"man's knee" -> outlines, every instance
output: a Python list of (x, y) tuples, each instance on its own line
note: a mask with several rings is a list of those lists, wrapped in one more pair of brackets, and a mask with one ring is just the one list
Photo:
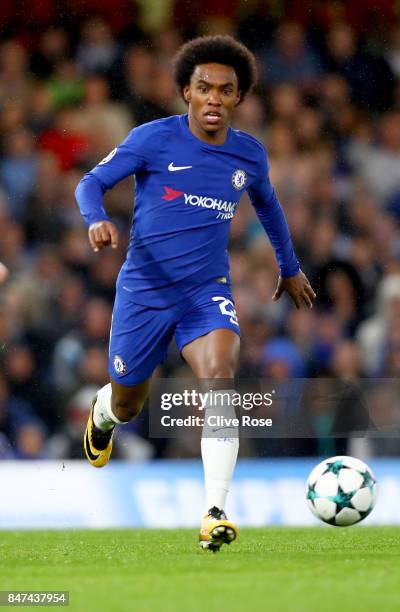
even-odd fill
[(112, 393), (111, 400), (112, 410), (115, 416), (122, 422), (128, 422), (137, 416), (141, 411), (148, 396), (150, 383), (149, 379), (131, 387), (126, 387), (118, 384), (112, 381)]
[(235, 374), (235, 365), (232, 360), (227, 359), (223, 360), (211, 359), (205, 366), (205, 378), (212, 379), (222, 378), (229, 379), (233, 379)]
[(116, 398), (113, 393), (112, 400), (112, 410), (114, 414), (120, 421), (125, 422), (129, 421), (136, 417), (141, 411), (143, 407), (144, 402), (137, 398), (123, 398), (116, 396)]

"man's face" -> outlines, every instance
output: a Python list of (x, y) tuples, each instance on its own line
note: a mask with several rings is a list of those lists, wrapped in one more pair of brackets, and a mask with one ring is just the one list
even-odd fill
[(199, 137), (207, 135), (217, 140), (219, 135), (224, 136), (230, 123), (233, 111), (240, 100), (237, 75), (231, 66), (215, 63), (197, 65), (194, 70), (189, 85), (185, 86), (183, 93), (185, 99), (189, 104), (189, 117), (191, 130)]

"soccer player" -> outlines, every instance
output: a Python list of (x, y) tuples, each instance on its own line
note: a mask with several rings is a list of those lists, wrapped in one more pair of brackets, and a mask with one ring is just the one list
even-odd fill
[[(183, 45), (175, 59), (175, 81), (188, 107), (188, 114), (153, 121), (133, 129), (125, 140), (80, 181), (76, 191), (76, 198), (87, 225), (90, 243), (95, 252), (107, 246), (118, 247), (118, 231), (103, 207), (103, 194), (128, 175), (135, 175), (135, 213), (127, 255), (118, 277), (110, 338), (109, 367), (111, 382), (100, 390), (93, 401), (84, 441), (86, 456), (93, 466), (102, 467), (109, 461), (115, 424), (122, 425), (137, 416), (148, 396), (151, 374), (165, 358), (168, 345), (174, 335), (181, 354), (197, 378), (229, 380), (227, 395), (234, 393), (233, 381), (239, 353), (239, 326), (231, 292), (227, 247), (230, 223), (243, 191), (247, 192), (276, 253), (280, 274), (273, 300), (277, 300), (285, 290), (298, 308), (303, 304), (311, 309), (315, 295), (295, 256), (285, 217), (268, 177), (268, 162), (263, 145), (251, 136), (230, 127), (233, 112), (255, 82), (255, 58), (247, 48), (229, 36), (209, 36), (195, 39)], [(206, 509), (201, 525), (200, 546), (215, 551), (236, 538), (237, 528), (225, 516), (224, 507), (238, 453), (238, 436), (227, 427), (215, 438), (202, 435), (201, 451), (205, 475)], [(224, 416), (234, 411), (227, 405)]]

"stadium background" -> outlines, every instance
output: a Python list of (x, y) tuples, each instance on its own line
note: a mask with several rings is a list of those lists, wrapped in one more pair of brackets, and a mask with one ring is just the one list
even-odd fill
[[(243, 200), (232, 225), (230, 253), (235, 300), (242, 331), (240, 377), (324, 377), (355, 380), (368, 377), (397, 378), (400, 370), (400, 5), (395, 0), (340, 2), (228, 0), (198, 4), (192, 0), (115, 1), (109, 6), (97, 1), (2, 1), (0, 42), (0, 258), (12, 272), (0, 295), (0, 449), (2, 485), (38, 477), (44, 491), (54, 475), (78, 469), (69, 459), (82, 459), (82, 436), (93, 391), (107, 382), (107, 346), (115, 279), (124, 256), (132, 213), (132, 180), (125, 181), (107, 195), (107, 208), (124, 236), (119, 250), (92, 254), (73, 193), (81, 176), (120, 142), (134, 125), (186, 110), (171, 78), (172, 57), (182, 41), (202, 33), (231, 33), (247, 44), (257, 54), (260, 83), (237, 110), (234, 126), (253, 134), (267, 145), (271, 166), (271, 177), (286, 212), (301, 264), (319, 295), (314, 309), (297, 311), (285, 300), (270, 302), (278, 274), (273, 253), (247, 201)], [(292, 458), (351, 452), (367, 457), (397, 457), (400, 453), (398, 439), (372, 439), (362, 444), (312, 440), (246, 441), (241, 447), (241, 457), (292, 457), (288, 464), (266, 459), (259, 463), (241, 461), (240, 476), (261, 486), (262, 472), (276, 483), (283, 474), (298, 476), (296, 487), (303, 481), (310, 463)], [(146, 414), (119, 434), (114, 458), (134, 461), (188, 459), (199, 456), (199, 448), (190, 443), (147, 439)], [(188, 478), (187, 468), (199, 484), (201, 477), (197, 460), (192, 463), (146, 463), (114, 465), (126, 478), (138, 470), (149, 484), (156, 469), (160, 482), (168, 482), (166, 467), (178, 478)], [(400, 496), (397, 460), (374, 464), (388, 480), (388, 494)], [(184, 376), (188, 373), (173, 345), (167, 362), (156, 374), (160, 376)], [(24, 501), (16, 496), (1, 520), (3, 526), (24, 524), (12, 521)], [(281, 508), (264, 521), (291, 522), (280, 515), (290, 494), (283, 492)], [(37, 522), (43, 526), (54, 520), (39, 508)], [(90, 467), (81, 465), (73, 488)], [(100, 475), (87, 476), (94, 487)], [(384, 395), (376, 400), (378, 408), (384, 405)], [(38, 458), (56, 463), (34, 463)], [(270, 496), (279, 496), (275, 484)], [(322, 423), (315, 414), (316, 429)]]

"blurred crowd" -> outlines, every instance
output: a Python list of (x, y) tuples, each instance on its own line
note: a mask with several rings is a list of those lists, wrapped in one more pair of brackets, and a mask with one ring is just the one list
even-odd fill
[[(107, 347), (116, 276), (124, 259), (133, 211), (133, 179), (125, 180), (106, 196), (106, 208), (124, 236), (119, 249), (93, 253), (73, 194), (80, 177), (115, 147), (135, 125), (187, 110), (172, 81), (172, 59), (179, 46), (190, 37), (204, 33), (231, 33), (249, 46), (258, 57), (259, 85), (236, 110), (235, 127), (253, 134), (265, 144), (269, 153), (271, 178), (286, 213), (299, 259), (318, 296), (313, 310), (296, 310), (286, 299), (271, 302), (278, 276), (273, 250), (245, 197), (232, 224), (230, 252), (234, 295), (242, 332), (240, 378), (271, 377), (281, 380), (316, 376), (355, 382), (362, 378), (397, 378), (400, 374), (400, 14), (395, 1), (332, 2), (228, 1), (195, 3), (189, 0), (142, 1), (116, 0), (108, 7), (99, 2), (20, 1), (17, 11), (12, 1), (3, 0), (0, 42), (0, 258), (10, 269), (9, 281), (0, 288), (0, 458), (82, 458), (81, 439), (93, 393), (108, 381)], [(121, 432), (116, 445), (116, 457), (189, 456), (195, 451), (182, 443), (148, 439), (146, 414)], [(268, 443), (246, 444), (244, 453), (321, 453), (313, 444)], [(167, 362), (157, 371), (156, 376), (188, 376), (188, 371), (173, 344)], [(370, 440), (371, 453), (400, 454), (398, 441), (377, 444)], [(396, 404), (392, 402), (386, 409), (387, 420), (396, 420)], [(321, 423), (321, 409), (315, 406), (315, 422)]]

